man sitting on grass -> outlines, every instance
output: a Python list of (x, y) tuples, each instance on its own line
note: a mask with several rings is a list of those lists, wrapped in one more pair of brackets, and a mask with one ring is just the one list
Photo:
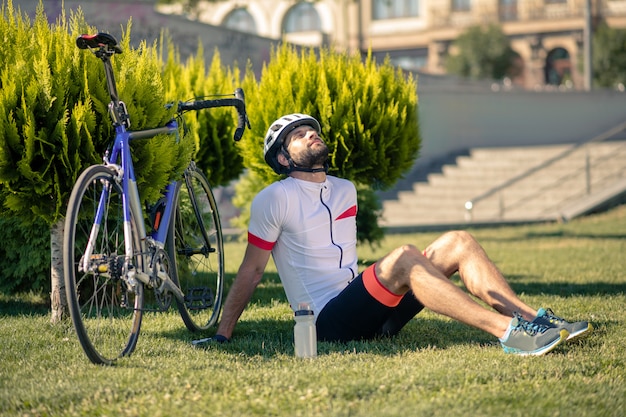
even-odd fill
[[(357, 270), (356, 240), (356, 189), (350, 181), (327, 175), (329, 149), (320, 136), (320, 123), (310, 115), (292, 114), (280, 118), (269, 127), (264, 144), (265, 160), (277, 174), (288, 174), (288, 178), (265, 187), (253, 200), (245, 256), (225, 302), (223, 314), (215, 337), (194, 342), (197, 346), (210, 341), (224, 342), (231, 338), (235, 325), (261, 279), (271, 253), (274, 260), (289, 302), (294, 309), (301, 303), (308, 303), (315, 312), (318, 339), (324, 341), (362, 340), (395, 335), (424, 307), (487, 332), (498, 338), (505, 352), (526, 355), (541, 355), (551, 351), (562, 342), (590, 332), (593, 327), (585, 321), (571, 323), (555, 315), (548, 309), (535, 310), (521, 301), (475, 239), (467, 231), (446, 232), (423, 251), (409, 244), (397, 248), (359, 274)], [(468, 291), (495, 310), (486, 309), (448, 279), (457, 272)]]

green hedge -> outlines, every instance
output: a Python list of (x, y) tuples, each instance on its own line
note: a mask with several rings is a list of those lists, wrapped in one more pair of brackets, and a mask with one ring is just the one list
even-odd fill
[(36, 293), (46, 293), (50, 291), (50, 227), (42, 220), (38, 220), (26, 227), (16, 219), (0, 217), (0, 227), (2, 239), (0, 246), (0, 293), (20, 293), (32, 291)]
[[(97, 31), (86, 24), (80, 12), (72, 12), (69, 19), (64, 13), (54, 25), (49, 25), (41, 4), (33, 22), (15, 12), (10, 1), (2, 10), (3, 18), (0, 22), (3, 45), (1, 49), (0, 100), (0, 193), (3, 212), (29, 222), (40, 218), (51, 224), (62, 218), (74, 181), (86, 166), (99, 162), (112, 137), (113, 132), (107, 110), (109, 100), (102, 65), (94, 55), (75, 47), (75, 39), (82, 33), (92, 33)], [(134, 51), (129, 46), (130, 23), (121, 45), (125, 52), (112, 60), (117, 77), (119, 94), (128, 106), (134, 130), (161, 125), (172, 117), (174, 111), (165, 109), (165, 92), (161, 77), (161, 63), (157, 49), (144, 44)], [(159, 191), (175, 172), (181, 172), (190, 156), (183, 146), (175, 147), (172, 137), (153, 141), (139, 141), (133, 144), (137, 164), (138, 182), (147, 198), (157, 199)]]
[[(233, 137), (237, 122), (237, 112), (231, 107), (189, 112), (185, 114), (185, 122), (189, 130), (189, 134), (194, 144), (194, 159), (199, 167), (205, 172), (212, 186), (225, 185), (239, 177), (243, 170), (243, 161)], [(233, 69), (226, 68), (221, 62), (219, 51), (214, 53), (210, 67), (206, 68), (202, 45), (200, 43), (195, 57), (191, 56), (184, 65), (181, 65), (174, 47), (170, 42), (168, 58), (163, 74), (164, 81), (167, 87), (167, 98), (172, 102), (189, 100), (196, 98), (215, 98), (215, 94), (229, 94), (234, 92), (236, 88), (240, 87), (240, 73), (237, 68)]]

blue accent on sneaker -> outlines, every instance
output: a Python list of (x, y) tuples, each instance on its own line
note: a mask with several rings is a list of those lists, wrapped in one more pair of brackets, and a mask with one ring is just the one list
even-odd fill
[(541, 308), (538, 311), (536, 316), (532, 323), (544, 325), (551, 327), (568, 330), (569, 335), (567, 340), (570, 340), (584, 336), (588, 334), (593, 330), (593, 326), (586, 321), (571, 322), (571, 323), (560, 317), (556, 316), (550, 308), (547, 309)]
[(566, 329), (552, 327), (538, 323), (530, 322), (522, 318), (519, 314), (515, 313), (507, 331), (500, 341), (505, 353), (512, 353), (520, 355), (531, 355), (536, 356), (545, 354), (553, 350), (562, 342), (566, 340), (569, 334)]

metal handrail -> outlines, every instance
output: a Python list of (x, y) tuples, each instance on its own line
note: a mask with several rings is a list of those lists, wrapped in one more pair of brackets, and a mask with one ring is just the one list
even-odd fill
[[(466, 218), (467, 221), (472, 221), (473, 217), (473, 211), (477, 203), (490, 197), (515, 184), (537, 172), (544, 169), (553, 164), (565, 158), (576, 151), (592, 143), (601, 142), (617, 134), (626, 130), (626, 122), (623, 122), (601, 134), (600, 134), (585, 142), (573, 145), (561, 153), (543, 162), (508, 180), (465, 202)], [(500, 201), (501, 211), (503, 211), (503, 202)]]

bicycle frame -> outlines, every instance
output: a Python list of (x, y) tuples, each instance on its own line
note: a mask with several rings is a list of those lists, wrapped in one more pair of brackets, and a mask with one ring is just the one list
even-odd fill
[[(185, 127), (182, 114), (187, 111), (221, 107), (236, 107), (238, 120), (233, 136), (234, 141), (241, 139), (246, 126), (250, 128), (246, 113), (243, 90), (239, 88), (228, 98), (197, 99), (177, 103), (176, 116), (158, 128), (130, 131), (130, 118), (125, 105), (118, 97), (111, 57), (123, 52), (113, 37), (105, 32), (92, 35), (80, 35), (75, 42), (79, 49), (91, 49), (103, 63), (110, 100), (108, 110), (114, 129), (114, 137), (103, 157), (103, 163), (87, 168), (76, 181), (69, 199), (64, 231), (64, 273), (70, 314), (80, 342), (89, 359), (95, 364), (113, 364), (118, 358), (130, 355), (136, 346), (144, 311), (167, 311), (174, 298), (183, 322), (190, 331), (203, 331), (217, 322), (221, 305), (223, 286), (223, 243), (218, 208), (208, 180), (192, 159), (183, 173), (165, 186), (154, 208), (145, 207), (140, 195), (134, 170), (131, 147), (134, 140), (148, 140), (158, 135), (178, 138), (179, 124)], [(146, 287), (154, 290), (146, 308)], [(155, 214), (150, 226), (146, 225), (145, 214)]]
[[(178, 134), (178, 123), (174, 120), (168, 123), (165, 127), (141, 131), (129, 132), (122, 126), (116, 126), (116, 137), (111, 150), (109, 158), (105, 158), (105, 164), (116, 168), (121, 175), (123, 187), (123, 205), (126, 236), (130, 235), (130, 223), (131, 215), (142, 216), (143, 212), (136, 181), (130, 150), (130, 141), (138, 139), (146, 139), (161, 134)], [(178, 181), (173, 181), (165, 188), (165, 209), (160, 224), (167, 227), (160, 227), (151, 233), (151, 238), (162, 248), (165, 243), (167, 232), (174, 206), (173, 193)], [(141, 239), (145, 239), (147, 234), (143, 217), (137, 217), (142, 220), (136, 222), (139, 228), (138, 233)], [(127, 251), (126, 256), (133, 256)], [(119, 159), (120, 165), (115, 164)], [(129, 247), (129, 242), (126, 242)]]
[[(124, 270), (132, 286), (132, 277), (139, 273), (138, 277), (144, 284), (149, 284), (149, 276), (131, 268), (130, 262), (138, 251), (145, 257), (152, 255), (146, 248), (135, 248), (132, 240), (131, 221), (133, 217), (138, 228), (137, 233), (141, 242), (150, 241), (159, 248), (163, 250), (175, 205), (174, 194), (178, 181), (171, 182), (165, 189), (165, 207), (159, 227), (152, 232), (149, 240), (147, 235), (139, 193), (137, 186), (130, 148), (131, 141), (141, 139), (149, 139), (161, 134), (178, 135), (178, 124), (176, 120), (172, 120), (162, 127), (137, 131), (126, 130), (130, 123), (125, 104), (118, 99), (115, 80), (109, 54), (103, 51), (95, 53), (104, 63), (107, 84), (111, 97), (109, 105), (109, 111), (115, 127), (115, 138), (111, 147), (105, 154), (104, 159), (105, 166), (112, 167), (118, 174), (118, 180), (122, 186), (122, 206), (124, 222), (125, 250)], [(100, 198), (96, 214), (83, 260), (83, 270), (88, 270), (95, 242), (105, 215), (104, 210), (108, 196), (108, 191), (104, 189)], [(183, 296), (180, 291), (173, 291), (178, 298)], [(149, 265), (149, 259), (145, 259), (143, 265)]]

